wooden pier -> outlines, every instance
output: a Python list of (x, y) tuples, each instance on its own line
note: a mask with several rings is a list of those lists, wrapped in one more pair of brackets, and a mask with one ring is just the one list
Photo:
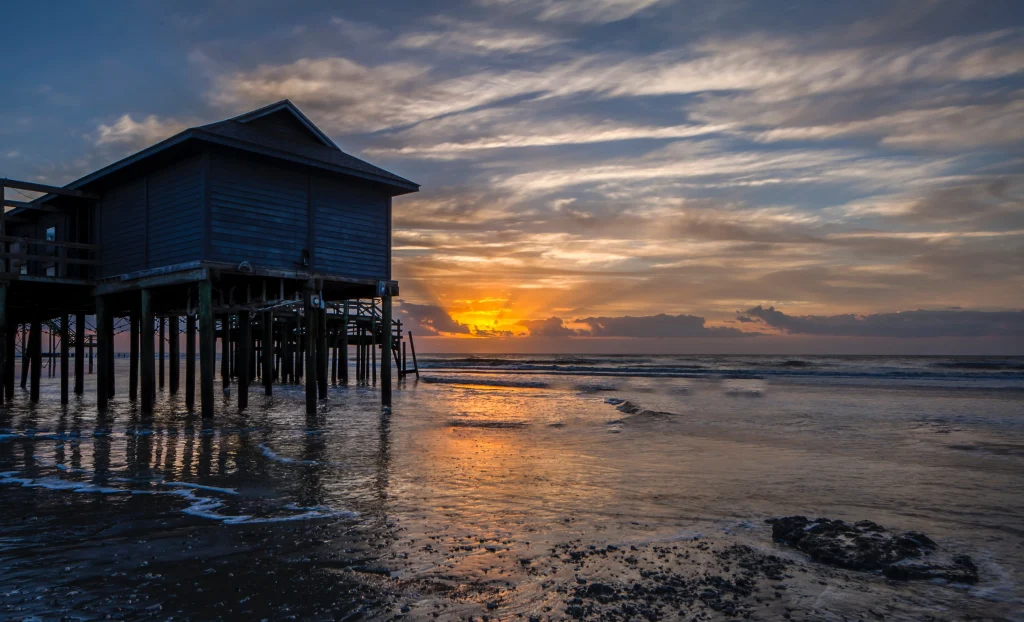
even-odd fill
[[(0, 402), (14, 399), (15, 360), (20, 352), (22, 389), (28, 384), (29, 401), (38, 401), (43, 358), (49, 375), (61, 375), (61, 402), (83, 392), (86, 367), (97, 376), (96, 401), (102, 410), (115, 393), (114, 334), (128, 333), (130, 368), (127, 392), (144, 413), (152, 412), (160, 388), (175, 396), (182, 388), (179, 367), (184, 342), (185, 405), (195, 409), (197, 357), (200, 409), (204, 417), (213, 416), (217, 349), (219, 343), (222, 390), (233, 385), (239, 410), (247, 407), (251, 385), (259, 381), (268, 396), (276, 383), (305, 384), (307, 412), (314, 412), (331, 385), (348, 385), (351, 353), (358, 384), (380, 384), (383, 407), (390, 407), (394, 367), (399, 378), (418, 372), (412, 338), (392, 316), (392, 300), (400, 291), (391, 275), (391, 198), (418, 190), (415, 184), (342, 152), (288, 100), (234, 118), (188, 130), (63, 187), (0, 178), (0, 187), (41, 194), (33, 200), (5, 200), (0, 223)], [(406, 365), (406, 341), (412, 347), (413, 367)], [(70, 359), (74, 358), (74, 383), (70, 377)]]

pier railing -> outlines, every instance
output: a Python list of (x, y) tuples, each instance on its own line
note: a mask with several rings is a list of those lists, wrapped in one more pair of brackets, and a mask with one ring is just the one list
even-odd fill
[(39, 239), (5, 235), (0, 237), (0, 271), (6, 275), (79, 279), (89, 279), (92, 275), (92, 268), (100, 263), (95, 257), (99, 247), (94, 244)]

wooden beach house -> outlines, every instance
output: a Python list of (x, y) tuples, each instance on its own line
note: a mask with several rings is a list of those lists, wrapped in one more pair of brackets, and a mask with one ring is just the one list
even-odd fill
[[(95, 342), (97, 358), (97, 403), (103, 409), (114, 392), (114, 331), (126, 321), (131, 343), (130, 398), (139, 398), (143, 412), (151, 410), (158, 385), (163, 388), (165, 344), (170, 354), (170, 392), (178, 392), (179, 325), (185, 328), (186, 403), (194, 403), (195, 333), (198, 328), (201, 406), (204, 417), (213, 415), (216, 341), (220, 340), (222, 381), (236, 381), (239, 407), (246, 407), (249, 383), (260, 377), (268, 395), (274, 382), (305, 382), (308, 409), (326, 394), (328, 368), (347, 383), (349, 346), (356, 347), (357, 381), (376, 376), (377, 348), (380, 353), (383, 404), (390, 405), (392, 359), (405, 371), (400, 353), (401, 329), (391, 318), (391, 298), (399, 292), (391, 271), (392, 198), (418, 190), (418, 185), (342, 151), (287, 99), (222, 122), (191, 128), (62, 187), (0, 178), (0, 186), (42, 194), (33, 200), (7, 200), (0, 221), (0, 309), (2, 398), (15, 398), (15, 362), (21, 342), (22, 377), (31, 379), (30, 400), (37, 399), (42, 360), (41, 328), (48, 325), (59, 341), (63, 400), (68, 400), (70, 349), (74, 349), (74, 391), (82, 392), (85, 349)], [(95, 316), (95, 330), (88, 328), (88, 317)]]

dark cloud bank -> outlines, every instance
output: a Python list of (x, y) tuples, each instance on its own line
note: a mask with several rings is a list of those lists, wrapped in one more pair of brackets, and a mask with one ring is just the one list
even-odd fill
[[(1024, 311), (920, 310), (862, 315), (844, 314), (826, 316), (808, 315), (800, 316), (787, 314), (774, 308), (759, 305), (736, 314), (738, 322), (753, 327), (763, 327), (787, 334), (829, 337), (920, 338), (1024, 337)], [(730, 338), (763, 336), (762, 332), (741, 330), (737, 328), (707, 326), (705, 318), (699, 316), (658, 314), (650, 316), (598, 317), (575, 318), (568, 323), (586, 328), (576, 328), (566, 325), (566, 320), (554, 316), (546, 319), (524, 320), (517, 323), (528, 330), (530, 337), (559, 338), (582, 337), (659, 339), (686, 338)], [(458, 323), (441, 307), (401, 302), (398, 314), (411, 327), (416, 327), (428, 335), (512, 336)]]

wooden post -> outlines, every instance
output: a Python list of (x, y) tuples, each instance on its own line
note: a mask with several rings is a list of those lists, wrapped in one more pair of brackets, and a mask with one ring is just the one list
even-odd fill
[(108, 398), (114, 397), (116, 388), (115, 369), (115, 363), (116, 353), (114, 337), (114, 318), (112, 312), (107, 315), (107, 325), (106, 330), (107, 346), (109, 354), (107, 358), (107, 392)]
[(316, 319), (316, 310), (312, 304), (313, 291), (307, 287), (304, 297), (305, 319), (306, 330), (305, 335), (305, 380), (306, 414), (315, 414), (317, 405), (317, 382), (315, 349), (316, 345), (316, 328), (319, 323)]
[(264, 311), (262, 314), (262, 346), (261, 350), (262, 360), (262, 378), (265, 395), (271, 396), (273, 392), (274, 358), (274, 348), (273, 315), (271, 311)]
[(338, 378), (338, 345), (336, 328), (331, 337), (331, 380), (332, 386), (337, 386)]
[(357, 323), (356, 334), (356, 384), (362, 384), (364, 377), (364, 371), (363, 356), (364, 352), (362, 344), (363, 329), (359, 328)]
[(160, 316), (159, 320), (158, 351), (158, 386), (160, 390), (164, 389), (165, 383), (165, 340), (166, 336), (165, 332), (166, 318)]
[(291, 356), (291, 348), (290, 335), (292, 327), (291, 318), (286, 316), (282, 324), (281, 337), (281, 360), (279, 376), (279, 381), (285, 384), (289, 382), (289, 377), (292, 371)]
[(341, 371), (341, 381), (343, 385), (348, 385), (349, 381), (349, 365), (348, 361), (349, 353), (348, 335), (349, 329), (349, 303), (346, 299), (343, 306), (343, 317), (341, 331), (341, 347), (340, 345), (341, 360), (339, 364)]
[(16, 336), (14, 328), (17, 325), (8, 319), (8, 328), (6, 336), (6, 345), (5, 343), (7, 366), (5, 375), (2, 381), (6, 389), (6, 393), (8, 400), (12, 399), (15, 383), (15, 367), (14, 360), (15, 356)]
[[(0, 385), (0, 405), (4, 405), (4, 396), (7, 391), (7, 368), (8, 364), (13, 364), (13, 361), (7, 362), (7, 332), (8, 328), (7, 313), (7, 295), (8, 285), (5, 283), (0, 283), (0, 351)], [(3, 187), (0, 185), (0, 212), (5, 211), (2, 204), (3, 196)], [(2, 232), (2, 223), (3, 215), (0, 213), (0, 232)], [(0, 262), (0, 268), (2, 268), (6, 261)], [(12, 398), (8, 393), (7, 397), (8, 401)], [(0, 243), (0, 250), (5, 247)]]
[(317, 361), (317, 370), (318, 394), (319, 399), (326, 399), (328, 388), (328, 358), (329, 354), (327, 344), (327, 317), (325, 308), (316, 308), (317, 335), (316, 353)]
[(30, 397), (30, 401), (35, 404), (39, 399), (41, 372), (41, 324), (39, 318), (34, 318), (31, 322), (31, 332), (29, 338), (29, 347), (31, 359)]
[(383, 332), (383, 351), (381, 373), (382, 391), (381, 395), (382, 403), (382, 407), (390, 408), (392, 404), (392, 384), (390, 360), (390, 354), (392, 347), (392, 304), (391, 291), (386, 291), (382, 299), (382, 323), (385, 328)]
[(108, 349), (109, 340), (107, 338), (109, 312), (105, 298), (97, 295), (95, 303), (96, 311), (96, 341), (98, 365), (97, 382), (97, 405), (99, 409), (106, 409), (109, 397), (108, 393), (109, 383), (107, 377), (109, 370), (107, 360), (112, 354)]
[(309, 334), (309, 321), (308, 317), (299, 317), (297, 320), (296, 343), (296, 382), (304, 382), (307, 373), (305, 362), (305, 357), (308, 351), (307, 343)]
[(61, 403), (66, 405), (69, 401), (69, 380), (69, 340), (70, 336), (69, 323), (69, 315), (65, 313), (61, 317), (60, 337), (61, 341), (60, 348), (60, 358)]
[(248, 405), (248, 389), (250, 382), (250, 362), (252, 342), (250, 320), (248, 311), (240, 311), (238, 315), (239, 328), (238, 343), (238, 389), (237, 404), (240, 411), (246, 409)]
[(168, 324), (169, 366), (169, 394), (173, 396), (178, 394), (180, 382), (180, 321), (178, 316), (174, 315), (167, 319)]
[(141, 289), (141, 309), (139, 317), (141, 324), (141, 374), (142, 378), (141, 387), (142, 398), (141, 403), (141, 412), (145, 414), (152, 414), (156, 392), (154, 338), (154, 314), (152, 306), (152, 292), (148, 289)]
[(414, 342), (412, 333), (408, 332), (407, 334), (414, 365), (414, 369), (413, 370), (418, 380), (419, 376), (418, 363), (417, 361)]
[(194, 409), (195, 403), (196, 354), (196, 347), (195, 343), (196, 333), (196, 317), (193, 313), (186, 316), (186, 357), (185, 361), (186, 373), (185, 389), (186, 397), (186, 406), (189, 410)]
[(75, 380), (74, 393), (77, 395), (82, 395), (84, 391), (84, 377), (86, 325), (84, 312), (78, 312), (76, 315), (75, 325), (76, 329), (75, 350)]
[(88, 372), (90, 376), (94, 373), (94, 351), (95, 353), (97, 342), (96, 335), (94, 334), (90, 341), (89, 356), (89, 365)]
[(401, 375), (404, 376), (408, 373), (407, 362), (407, 352), (406, 343), (403, 339), (402, 342)]
[(371, 358), (371, 365), (372, 381), (375, 386), (377, 382), (377, 367), (376, 344), (376, 338), (377, 326), (376, 322), (374, 304), (371, 308), (371, 317), (370, 340), (369, 346)]
[(21, 389), (26, 389), (27, 385), (28, 373), (31, 361), (31, 357), (28, 350), (27, 341), (29, 330), (29, 324), (22, 324), (21, 350), (22, 352), (22, 366), (20, 384)]
[(130, 367), (129, 384), (129, 399), (133, 401), (137, 399), (138, 395), (139, 373), (139, 332), (140, 322), (138, 312), (133, 308), (129, 315), (130, 327), (130, 342), (129, 363)]
[[(223, 314), (221, 322), (221, 372), (223, 388), (225, 392), (229, 389), (231, 382), (230, 351), (231, 353), (231, 327), (230, 329), (231, 320), (229, 314)], [(199, 338), (202, 339), (202, 334)]]
[(199, 327), (200, 349), (201, 401), (202, 418), (211, 418), (214, 413), (214, 394), (215, 342), (215, 328), (213, 311), (212, 284), (208, 279), (199, 283)]

